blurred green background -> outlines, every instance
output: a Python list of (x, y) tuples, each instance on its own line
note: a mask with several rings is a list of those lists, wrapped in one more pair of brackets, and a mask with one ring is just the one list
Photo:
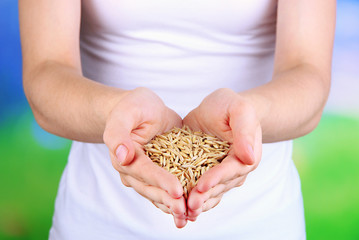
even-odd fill
[[(293, 157), (298, 168), (302, 181), (308, 239), (359, 239), (359, 101), (359, 0), (340, 0), (338, 4), (338, 16), (336, 38), (334, 51), (332, 92), (322, 119), (317, 129), (305, 137), (295, 140)], [(65, 165), (71, 142), (44, 132), (35, 121), (24, 96), (21, 85), (21, 55), (18, 28), (17, 0), (0, 0), (0, 7), (0, 239), (47, 239), (50, 226), (58, 183)]]

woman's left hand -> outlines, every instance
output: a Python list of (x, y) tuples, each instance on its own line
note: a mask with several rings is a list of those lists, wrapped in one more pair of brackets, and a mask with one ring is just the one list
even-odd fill
[(188, 114), (182, 122), (194, 130), (200, 130), (204, 132), (218, 137), (229, 142), (232, 145), (227, 157), (218, 165), (207, 171), (199, 180), (195, 188), (191, 191), (187, 202), (188, 212), (188, 220), (195, 221), (200, 213), (214, 208), (220, 201), (224, 193), (233, 188), (241, 186), (244, 182), (249, 172), (253, 171), (258, 165), (261, 159), (262, 147), (262, 134), (261, 127), (254, 108), (243, 96), (229, 89), (219, 89), (214, 92), (205, 98), (199, 106)]

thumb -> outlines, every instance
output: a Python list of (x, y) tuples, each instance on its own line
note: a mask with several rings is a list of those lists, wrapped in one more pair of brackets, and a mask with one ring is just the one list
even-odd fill
[(244, 164), (248, 165), (252, 165), (255, 163), (255, 159), (253, 146), (249, 143), (249, 141), (245, 139), (245, 136), (238, 134), (234, 137), (234, 141), (233, 145), (234, 149), (234, 152), (237, 158)]
[(193, 110), (186, 115), (182, 122), (183, 122), (183, 125), (190, 127), (190, 129), (195, 131), (199, 130), (203, 131), (200, 126), (198, 122), (197, 116), (196, 112), (198, 112), (198, 110), (197, 108)]
[(252, 165), (255, 163), (254, 146), (254, 142), (256, 134), (257, 126), (257, 120), (255, 114), (251, 113), (252, 112), (234, 110), (234, 111), (230, 112), (230, 119), (229, 124), (232, 130), (233, 138), (233, 144), (234, 152), (236, 156), (243, 164)]
[(116, 160), (123, 166), (125, 166), (129, 164), (133, 161), (135, 154), (134, 144), (133, 143), (131, 139), (125, 140), (127, 139), (122, 139), (122, 143), (120, 143), (117, 147), (114, 152), (115, 152)]
[(135, 146), (131, 138), (131, 134), (132, 128), (131, 124), (127, 124), (124, 122), (121, 123), (117, 121), (116, 124), (108, 124), (105, 129), (103, 138), (105, 143), (108, 147), (111, 152), (116, 158), (119, 164), (124, 166), (130, 164), (133, 160), (135, 156)]

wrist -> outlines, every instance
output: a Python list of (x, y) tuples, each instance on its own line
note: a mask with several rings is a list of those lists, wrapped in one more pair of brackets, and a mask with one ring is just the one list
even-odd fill
[(258, 93), (253, 90), (249, 90), (241, 93), (240, 94), (245, 100), (245, 101), (253, 107), (256, 113), (257, 118), (261, 126), (265, 125), (265, 120), (266, 116), (268, 116), (272, 107), (272, 103), (269, 98), (262, 94)]
[(102, 126), (103, 131), (104, 130), (107, 122), (113, 110), (117, 104), (121, 101), (124, 96), (128, 94), (129, 90), (123, 90), (118, 88), (110, 87), (105, 86), (99, 98), (96, 99), (92, 99), (92, 103), (94, 107), (95, 110), (96, 108), (96, 116)]

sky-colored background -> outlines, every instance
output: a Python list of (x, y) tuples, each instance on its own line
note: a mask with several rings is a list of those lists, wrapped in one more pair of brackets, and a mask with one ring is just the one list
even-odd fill
[[(295, 141), (293, 157), (301, 175), (306, 217), (308, 239), (359, 239), (359, 92), (359, 0), (339, 0), (336, 35), (333, 62), (333, 78), (331, 94), (321, 122), (316, 130), (307, 136)], [(21, 54), (18, 27), (17, 0), (0, 0), (0, 239), (47, 239), (58, 182), (65, 164), (70, 142), (44, 132), (36, 123), (24, 96), (21, 85)]]

